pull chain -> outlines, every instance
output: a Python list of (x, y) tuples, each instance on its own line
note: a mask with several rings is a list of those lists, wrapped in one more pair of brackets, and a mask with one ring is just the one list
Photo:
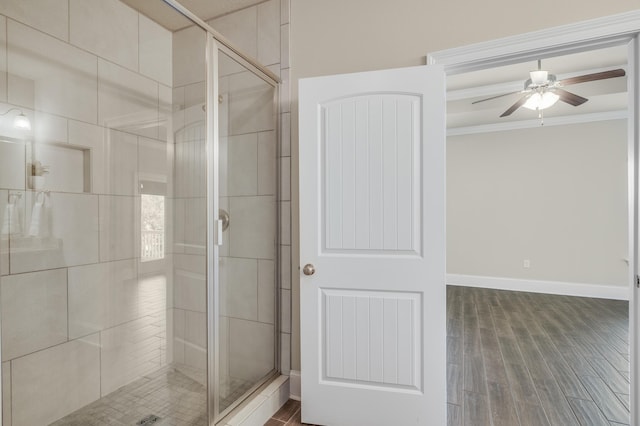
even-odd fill
[(540, 121), (540, 125), (543, 126), (544, 126), (544, 118), (543, 109), (538, 108), (538, 117)]

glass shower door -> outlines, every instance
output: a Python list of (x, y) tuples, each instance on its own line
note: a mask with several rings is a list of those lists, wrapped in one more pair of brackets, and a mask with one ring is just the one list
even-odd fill
[(207, 32), (161, 1), (144, 2), (149, 11), (181, 24), (175, 32), (120, 1), (30, 2), (3, 0), (0, 9), (0, 300), (2, 379), (2, 425), (133, 425), (137, 424), (208, 425), (207, 336), (207, 247), (204, 235), (207, 228), (205, 138), (206, 50)]
[(218, 412), (224, 414), (248, 393), (264, 382), (276, 369), (276, 341), (277, 207), (277, 143), (276, 109), (275, 104), (276, 88), (246, 68), (223, 51), (219, 51), (218, 105), (219, 133), (219, 213), (223, 227), (223, 241), (219, 249), (218, 358)]
[[(213, 70), (205, 53), (213, 32), (206, 25), (162, 1), (143, 2), (140, 12), (119, 1), (33, 2), (1, 0), (0, 23), (0, 344), (3, 425), (162, 423), (176, 425), (204, 425), (223, 416), (276, 372), (277, 346), (277, 229), (276, 86), (222, 47), (218, 54), (219, 110), (206, 99)], [(215, 192), (210, 192), (212, 162), (207, 156), (213, 144), (211, 117), (215, 108), (218, 117)], [(214, 246), (207, 238), (220, 207), (221, 218), (229, 217), (221, 246)]]

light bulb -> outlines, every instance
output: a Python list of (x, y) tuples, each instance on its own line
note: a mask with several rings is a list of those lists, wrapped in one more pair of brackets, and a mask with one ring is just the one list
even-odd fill
[(559, 100), (559, 96), (552, 92), (546, 92), (541, 93), (537, 92), (531, 95), (523, 106), (524, 107), (531, 110), (540, 110), (545, 109), (552, 106)]
[(28, 118), (22, 113), (20, 113), (14, 118), (13, 125), (16, 129), (29, 130), (31, 130), (31, 124)]

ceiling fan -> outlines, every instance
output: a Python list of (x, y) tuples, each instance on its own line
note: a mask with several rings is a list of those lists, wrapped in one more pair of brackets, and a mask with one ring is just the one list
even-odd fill
[(483, 102), (518, 93), (524, 95), (503, 113), (499, 117), (505, 117), (510, 115), (518, 109), (522, 107), (538, 111), (542, 120), (542, 110), (551, 106), (559, 100), (574, 106), (578, 106), (586, 102), (588, 99), (565, 90), (562, 88), (569, 85), (612, 78), (625, 76), (625, 69), (616, 69), (568, 78), (561, 80), (557, 80), (555, 75), (541, 69), (541, 60), (538, 60), (538, 70), (530, 71), (530, 78), (524, 82), (524, 90), (507, 93), (492, 97), (472, 102), (474, 104)]

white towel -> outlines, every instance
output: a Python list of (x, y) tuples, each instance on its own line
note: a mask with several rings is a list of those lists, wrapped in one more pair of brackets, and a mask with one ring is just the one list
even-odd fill
[(48, 210), (46, 207), (46, 199), (47, 195), (43, 192), (39, 192), (36, 196), (36, 200), (32, 209), (31, 220), (28, 235), (34, 237), (47, 237), (49, 233), (48, 220)]
[(11, 231), (10, 229), (11, 227), (12, 208), (15, 206), (12, 204), (8, 204), (5, 206), (5, 210), (4, 212), (1, 233), (3, 235), (9, 235)]
[(4, 235), (16, 236), (21, 234), (20, 216), (17, 205), (15, 204), (15, 200), (10, 196), (9, 203), (6, 205), (3, 219), (2, 224), (1, 234)]

